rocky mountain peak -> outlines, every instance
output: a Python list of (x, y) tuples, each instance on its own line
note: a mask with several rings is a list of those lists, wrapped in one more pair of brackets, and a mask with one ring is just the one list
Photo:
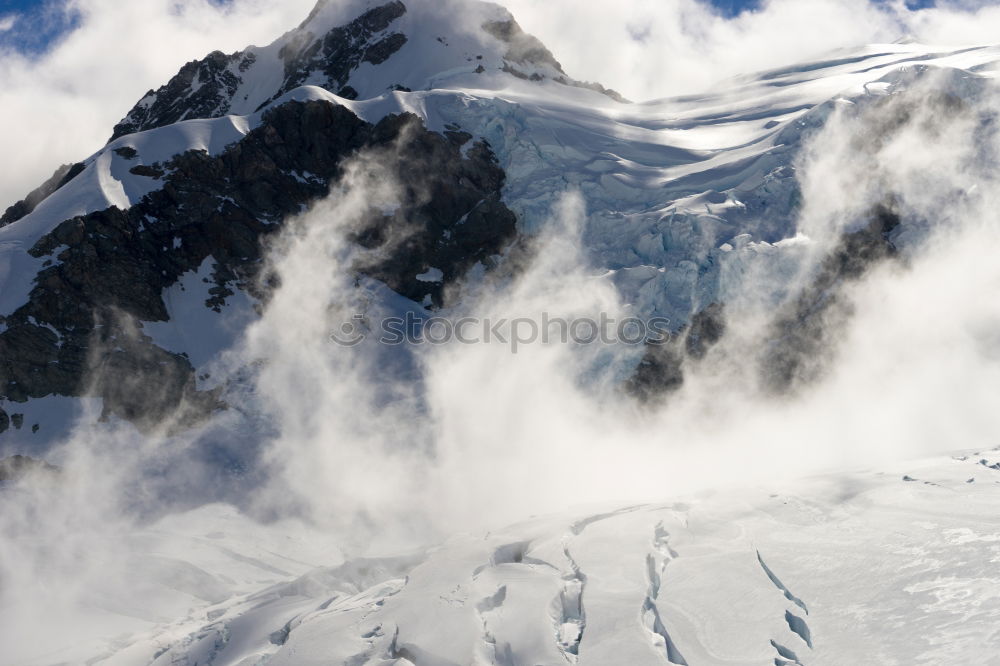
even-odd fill
[(229, 55), (216, 51), (200, 60), (187, 63), (165, 86), (148, 92), (115, 128), (112, 139), (188, 119), (252, 114), (299, 86), (316, 85), (347, 99), (369, 99), (390, 93), (458, 86), (497, 90), (509, 84), (509, 77), (539, 82), (547, 79), (564, 85), (593, 88), (621, 101), (619, 95), (596, 84), (587, 84), (570, 79), (552, 53), (536, 38), (524, 32), (509, 11), (492, 3), (478, 2), (416, 0), (380, 2), (369, 0), (339, 3), (321, 0), (302, 24), (266, 47), (251, 47)]

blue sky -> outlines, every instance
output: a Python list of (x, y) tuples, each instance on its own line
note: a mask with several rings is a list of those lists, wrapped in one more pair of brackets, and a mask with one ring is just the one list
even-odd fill
[[(725, 15), (730, 16), (734, 16), (744, 11), (754, 9), (759, 5), (761, 0), (709, 0), (709, 3), (715, 6)], [(933, 7), (936, 3), (935, 0), (906, 0), (906, 6), (910, 9), (917, 9)]]
[[(22, 52), (32, 55), (43, 53), (58, 39), (79, 25), (80, 16), (65, 11), (66, 0), (0, 0), (0, 28), (4, 27), (3, 19), (16, 16), (17, 20), (9, 29), (0, 31), (0, 47), (11, 46)], [(231, 0), (207, 0), (215, 4), (223, 4)], [(121, 0), (126, 3), (137, 0)]]
[[(62, 0), (0, 0), (0, 19), (14, 15), (18, 18), (16, 22), (6, 30), (0, 33), (0, 46), (13, 46), (22, 52), (33, 53), (43, 52), (57, 38), (79, 24), (79, 18), (62, 10)], [(0, 27), (5, 27), (1, 22)]]

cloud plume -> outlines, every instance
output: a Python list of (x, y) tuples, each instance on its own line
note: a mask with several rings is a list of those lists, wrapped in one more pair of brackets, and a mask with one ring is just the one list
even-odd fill
[[(213, 446), (245, 454), (258, 473), (237, 478), (231, 500), (264, 525), (279, 519), (303, 521), (351, 555), (395, 553), (434, 542), (458, 530), (482, 531), (512, 520), (582, 504), (622, 505), (745, 485), (775, 486), (804, 475), (989, 444), (1000, 425), (993, 399), (1000, 377), (1000, 266), (988, 256), (1000, 241), (1000, 185), (993, 172), (1000, 141), (991, 121), (1000, 105), (994, 83), (963, 73), (913, 71), (895, 82), (898, 96), (833, 103), (827, 124), (810, 138), (797, 164), (802, 195), (797, 243), (786, 251), (794, 269), (776, 263), (733, 277), (727, 305), (728, 333), (703, 359), (688, 366), (685, 384), (664, 403), (641, 407), (620, 388), (638, 360), (636, 348), (534, 343), (513, 354), (507, 344), (381, 347), (335, 345), (329, 333), (357, 313), (369, 321), (413, 307), (352, 270), (361, 257), (349, 234), (373, 210), (393, 210), (400, 190), (383, 163), (391, 154), (365, 154), (353, 160), (327, 198), (291, 220), (270, 246), (268, 273), (274, 286), (258, 320), (212, 374), (230, 378), (225, 398), (234, 408), (188, 434), (141, 436), (127, 425), (83, 423), (52, 457), (65, 470), (58, 478), (6, 489), (0, 529), (0, 644), (31, 647), (64, 626), (66, 643), (99, 635), (102, 628), (80, 623), (94, 608), (128, 615), (129, 581), (144, 579), (133, 557), (149, 556), (150, 546), (126, 539), (177, 502), (185, 508), (219, 496), (197, 496), (214, 482), (197, 452)], [(692, 2), (627, 4), (609, 25), (605, 4), (530, 5), (512, 2), (515, 13), (558, 52), (573, 74), (655, 96), (693, 89), (745, 67), (786, 63), (848, 39), (887, 39), (903, 27), (940, 41), (955, 39), (967, 20), (992, 20), (992, 8), (926, 10), (912, 15), (863, 3), (773, 1), (730, 22)], [(227, 11), (199, 2), (114, 5), (80, 0), (84, 26), (37, 63), (12, 54), (0, 67), (3, 131), (14, 137), (15, 120), (31, 124), (13, 144), (45, 161), (75, 159), (103, 136), (124, 107), (176, 68), (176, 61), (215, 47), (236, 48), (298, 18), (309, 3), (237, 4)], [(478, 273), (444, 314), (455, 317), (627, 316), (632, 310), (589, 259), (580, 234), (589, 213), (586, 196), (570, 187), (547, 216), (522, 271)], [(887, 202), (901, 221), (889, 236), (899, 255), (873, 265), (855, 279), (824, 283), (844, 305), (822, 323), (824, 356), (796, 391), (776, 396), (761, 389), (759, 367), (774, 336), (773, 314), (812, 286), (845, 235), (864, 228), (876, 207)], [(568, 42), (609, 32), (624, 46), (620, 58), (594, 59)], [(75, 142), (48, 150), (62, 124), (79, 128)], [(112, 55), (148, 44), (153, 53), (120, 62)], [(556, 15), (571, 20), (561, 40), (554, 28)], [(173, 572), (160, 582), (178, 587), (184, 577)], [(19, 176), (3, 180), (13, 192), (23, 184)], [(631, 78), (622, 72), (635, 61), (643, 64)], [(124, 29), (123, 45), (103, 44)], [(87, 79), (96, 62), (108, 67)], [(122, 90), (121, 78), (142, 88)], [(830, 39), (816, 41), (815, 25)], [(17, 165), (24, 174), (41, 166)]]

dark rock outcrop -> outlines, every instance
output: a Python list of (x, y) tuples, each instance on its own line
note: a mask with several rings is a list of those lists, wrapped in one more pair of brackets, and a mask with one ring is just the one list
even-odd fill
[[(363, 63), (382, 64), (408, 41), (402, 33), (385, 34), (391, 23), (406, 13), (406, 7), (398, 0), (371, 9), (349, 23), (318, 36), (308, 29), (312, 16), (301, 26), (279, 54), (284, 63), (284, 77), (282, 83), (258, 109), (262, 108), (287, 92), (321, 75), (324, 79), (319, 85), (344, 97), (355, 98), (358, 94), (346, 84), (351, 74)], [(245, 74), (256, 63), (256, 56), (250, 49), (229, 55), (215, 50), (202, 60), (189, 62), (165, 85), (155, 91), (150, 90), (114, 129), (111, 140), (129, 134), (171, 124), (185, 119), (220, 117), (229, 113)]]
[(704, 358), (710, 349), (722, 339), (726, 329), (724, 307), (718, 303), (714, 303), (695, 314), (687, 325), (668, 340), (656, 344), (648, 343), (643, 356), (633, 374), (625, 383), (626, 392), (643, 402), (654, 402), (680, 389), (684, 383), (684, 371), (686, 364), (699, 361)]
[(511, 63), (523, 65), (546, 66), (565, 76), (562, 66), (544, 44), (535, 37), (524, 32), (518, 23), (512, 19), (488, 22), (481, 27), (488, 33), (506, 44), (508, 48), (503, 58)]
[[(301, 85), (315, 73), (322, 73), (326, 79), (323, 87), (338, 94), (342, 91), (348, 93), (344, 97), (356, 98), (357, 92), (352, 96), (346, 88), (350, 76), (362, 63), (381, 64), (405, 45), (407, 37), (399, 32), (383, 35), (393, 22), (404, 15), (407, 11), (405, 5), (398, 0), (393, 1), (369, 10), (347, 25), (335, 28), (321, 38), (317, 38), (310, 32), (301, 32), (297, 40), (285, 46), (280, 55), (284, 62), (285, 76), (282, 85), (264, 105)], [(305, 24), (300, 30), (305, 30)]]
[(898, 256), (889, 236), (900, 223), (900, 218), (888, 203), (875, 209), (868, 225), (856, 231), (844, 234), (837, 246), (825, 257), (808, 286), (777, 314), (763, 355), (761, 373), (765, 387), (776, 393), (786, 392), (816, 379), (828, 363), (835, 349), (837, 336), (852, 310), (851, 302), (845, 297), (845, 288), (861, 279), (877, 264)]
[(594, 90), (622, 103), (629, 102), (617, 92), (594, 82), (582, 82), (571, 78), (566, 74), (561, 65), (551, 52), (539, 39), (525, 32), (514, 18), (501, 21), (492, 21), (485, 23), (482, 27), (485, 32), (504, 43), (507, 47), (504, 57), (503, 71), (522, 79), (537, 81), (542, 81), (546, 77), (537, 71), (528, 73), (523, 69), (540, 68), (549, 68), (557, 73), (551, 79), (564, 85)]
[[(341, 177), (345, 161), (363, 151), (383, 151), (386, 166), (405, 189), (402, 205), (391, 217), (380, 213), (357, 233), (357, 241), (372, 249), (358, 269), (414, 300), (441, 303), (445, 287), (475, 264), (503, 251), (515, 234), (515, 217), (499, 200), (505, 177), (488, 145), (456, 130), (444, 135), (428, 132), (417, 117), (407, 114), (387, 117), (373, 126), (341, 106), (317, 101), (288, 103), (267, 111), (260, 126), (215, 157), (201, 151), (186, 152), (157, 167), (164, 175), (164, 188), (150, 193), (128, 210), (112, 208), (67, 220), (37, 242), (29, 253), (50, 260), (37, 277), (28, 302), (5, 319), (6, 329), (0, 335), (0, 398), (17, 402), (54, 394), (69, 396), (92, 395), (104, 398), (105, 412), (150, 428), (183, 407), (187, 421), (221, 407), (216, 394), (197, 390), (193, 367), (187, 357), (157, 348), (136, 322), (166, 320), (168, 315), (162, 291), (210, 258), (213, 284), (206, 307), (221, 309), (236, 289), (255, 291), (263, 257), (262, 240), (279, 229), (281, 220), (327, 194), (330, 184)], [(415, 277), (433, 266), (444, 273), (440, 282), (422, 282)], [(401, 243), (387, 243), (389, 238), (402, 236)]]
[(0, 218), (0, 227), (14, 222), (31, 213), (42, 201), (69, 182), (85, 169), (85, 165), (81, 163), (60, 166), (48, 180), (30, 193), (22, 200), (17, 202), (8, 208)]
[[(320, 2), (306, 21), (288, 36), (279, 53), (284, 72), (280, 82), (257, 107), (257, 112), (290, 91), (308, 82), (322, 87), (344, 98), (357, 99), (358, 91), (348, 83), (356, 70), (366, 63), (377, 66), (389, 60), (409, 42), (407, 36), (392, 26), (407, 13), (407, 6), (399, 0), (391, 0), (368, 10), (350, 22), (321, 34), (314, 33), (313, 21), (325, 3)], [(167, 125), (186, 119), (220, 117), (232, 112), (236, 102), (245, 102), (247, 96), (238, 97), (240, 86), (254, 74), (257, 55), (252, 47), (229, 55), (214, 51), (201, 60), (189, 62), (164, 86), (148, 92), (115, 127), (111, 140), (133, 133)], [(627, 101), (615, 92), (595, 83), (577, 81), (567, 76), (551, 52), (536, 38), (526, 33), (511, 19), (488, 22), (481, 27), (488, 34), (499, 40), (505, 48), (503, 70), (520, 78), (539, 80), (547, 77), (561, 84), (594, 90), (620, 101)], [(388, 89), (409, 91), (402, 81)], [(545, 68), (546, 74), (538, 73), (537, 68)], [(480, 64), (476, 71), (486, 72)]]
[(252, 62), (249, 55), (239, 52), (229, 55), (215, 50), (202, 60), (188, 62), (167, 84), (155, 91), (150, 90), (129, 113), (124, 119), (115, 126), (111, 140), (140, 131), (171, 124), (188, 118), (209, 118), (225, 115), (242, 80), (232, 69), (245, 69)]
[[(444, 305), (444, 287), (460, 278), (476, 263), (489, 264), (491, 257), (500, 254), (515, 237), (516, 217), (499, 199), (505, 178), (486, 142), (477, 142), (466, 151), (466, 159), (459, 159), (461, 147), (472, 140), (467, 133), (448, 131), (445, 136), (427, 132), (409, 133), (407, 128), (418, 122), (414, 116), (395, 116), (376, 127), (376, 135), (409, 137), (394, 149), (391, 167), (404, 190), (404, 205), (391, 216), (380, 217), (356, 234), (355, 239), (366, 248), (386, 250), (375, 253), (373, 262), (359, 267), (365, 273), (384, 282), (395, 291), (417, 302), (429, 299), (435, 305)], [(416, 277), (432, 268), (442, 271), (441, 280), (421, 281)], [(399, 242), (390, 242), (390, 236), (404, 231)]]
[[(901, 220), (889, 203), (876, 208), (865, 228), (844, 234), (834, 248), (822, 261), (808, 285), (776, 313), (764, 341), (759, 366), (759, 374), (764, 389), (775, 394), (787, 393), (818, 378), (835, 354), (837, 337), (851, 314), (851, 304), (844, 290), (862, 278), (881, 262), (894, 259), (898, 254), (889, 237)], [(666, 344), (648, 345), (640, 363), (625, 384), (626, 392), (644, 401), (656, 400), (683, 387), (686, 365), (700, 360), (721, 340), (726, 330), (723, 306), (714, 304), (693, 316), (690, 323)]]

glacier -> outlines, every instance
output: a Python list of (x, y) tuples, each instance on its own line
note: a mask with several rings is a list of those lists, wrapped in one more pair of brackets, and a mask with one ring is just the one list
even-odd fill
[[(161, 290), (165, 317), (132, 321), (134, 338), (192, 367), (192, 387), (229, 406), (201, 420), (178, 415), (150, 432), (106, 412), (92, 393), (0, 400), (0, 455), (27, 454), (58, 463), (63, 475), (1, 480), (0, 661), (13, 664), (500, 664), (991, 664), (997, 643), (998, 471), (992, 382), (1000, 378), (993, 245), (996, 84), (1000, 46), (954, 48), (903, 42), (844, 49), (820, 60), (742, 76), (695, 96), (631, 101), (598, 84), (577, 81), (501, 7), (489, 3), (321, 1), (307, 20), (269, 45), (189, 63), (171, 83), (144, 96), (78, 173), (23, 215), (0, 225), (0, 336), (10, 330), (45, 269), (58, 266), (63, 245), (37, 252), (63, 224), (105, 211), (126, 211), (172, 190), (171, 171), (233, 153), (282, 108), (331, 108), (371, 125), (407, 113), (467, 157), (487, 148), (504, 177), (499, 199), (516, 217), (517, 240), (452, 281), (447, 266), (415, 261), (412, 279), (457, 299), (412, 301), (372, 275), (356, 272), (343, 228), (374, 209), (387, 220), (400, 215), (399, 184), (363, 159), (348, 163), (337, 182), (297, 168), (289, 174), (298, 184), (332, 192), (291, 212), (266, 245), (271, 293), (242, 281), (221, 298), (211, 255)], [(528, 348), (518, 359), (489, 346), (454, 349), (337, 349), (325, 333), (353, 313), (364, 323), (412, 312), (448, 316), (597, 311), (667, 319), (688, 347), (684, 388), (652, 407), (621, 397), (620, 384), (641, 363), (641, 350)], [(753, 380), (758, 360), (795, 337), (796, 316), (819, 329), (801, 393), (773, 394)], [(692, 331), (707, 331), (720, 304), (728, 317), (722, 342), (692, 354)], [(65, 345), (63, 330), (33, 318), (33, 336), (44, 329)], [(878, 259), (855, 266), (851, 252)]]

